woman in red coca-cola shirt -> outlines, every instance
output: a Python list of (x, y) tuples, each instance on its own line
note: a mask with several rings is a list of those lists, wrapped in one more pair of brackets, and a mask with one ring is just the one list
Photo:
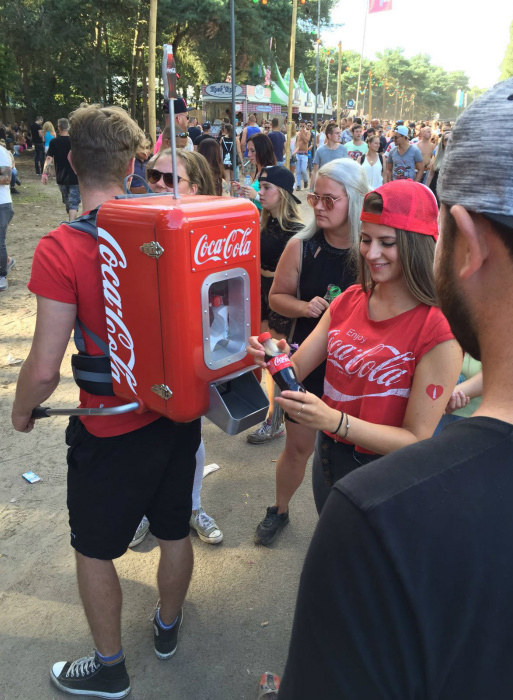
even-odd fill
[[(436, 200), (429, 189), (411, 181), (393, 181), (366, 195), (362, 215), (359, 266), (359, 284), (351, 287), (334, 300), (315, 329), (293, 357), (293, 364), (299, 381), (326, 359), (327, 363), (322, 401), (312, 393), (286, 392), (277, 401), (299, 423), (319, 430), (314, 455), (313, 475), (314, 495), (319, 513), (334, 482), (357, 467), (390, 452), (431, 436), (438, 424), (460, 371), (462, 352), (437, 304), (433, 276), (433, 258), (438, 233)], [(252, 337), (250, 350), (260, 361), (262, 354), (258, 341)]]

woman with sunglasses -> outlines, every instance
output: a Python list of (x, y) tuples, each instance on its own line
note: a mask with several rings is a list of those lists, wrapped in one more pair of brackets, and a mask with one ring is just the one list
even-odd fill
[[(215, 190), (209, 164), (203, 156), (196, 152), (176, 151), (177, 161), (178, 189), (180, 195), (215, 195)], [(205, 462), (205, 448), (203, 438), (196, 454), (196, 468), (192, 496), (192, 512), (190, 522), (191, 528), (195, 530), (201, 540), (209, 544), (219, 544), (223, 539), (223, 534), (212, 517), (205, 512), (201, 505), (201, 492), (203, 473)], [(173, 180), (171, 150), (167, 149), (159, 152), (151, 164), (152, 168), (147, 168), (147, 180), (152, 190), (157, 193), (173, 192)], [(136, 531), (130, 547), (136, 546), (142, 542), (148, 532), (149, 524), (147, 519), (143, 518)]]
[[(271, 310), (269, 304), (269, 294), (273, 281), (277, 265), (286, 245), (294, 234), (301, 230), (304, 225), (298, 206), (301, 202), (294, 194), (294, 176), (285, 166), (272, 166), (262, 169), (260, 177), (260, 199), (263, 210), (261, 219), (260, 240), (261, 290), (261, 332), (270, 331), (275, 339), (288, 338), (292, 321)], [(274, 411), (274, 383), (269, 373), (265, 373), (267, 392), (270, 404), (267, 418), (257, 430), (247, 435), (248, 442), (255, 444), (263, 444), (284, 434), (283, 419), (283, 411)]]
[[(355, 282), (356, 277), (352, 262), (352, 252), (358, 241), (360, 224), (359, 217), (365, 195), (369, 189), (365, 173), (359, 164), (349, 159), (338, 159), (327, 164), (318, 170), (314, 193), (309, 194), (307, 200), (314, 211), (315, 219), (290, 240), (279, 260), (269, 298), (270, 308), (285, 317), (293, 319), (294, 327), (289, 337), (293, 344), (301, 344), (317, 326), (329, 305), (329, 288), (334, 287), (344, 290)], [(313, 452), (316, 431), (286, 420), (287, 431), (285, 449), (278, 459), (276, 471), (276, 496), (274, 504), (267, 509), (267, 514), (257, 527), (254, 540), (258, 544), (269, 545), (288, 521), (289, 502), (304, 478), (307, 460)], [(308, 391), (319, 397), (323, 394), (324, 365), (313, 369), (303, 381)]]
[[(323, 400), (311, 393), (284, 392), (277, 402), (300, 424), (311, 430), (318, 430), (313, 465), (313, 489), (317, 509), (320, 513), (334, 483), (358, 467), (396, 450), (431, 436), (440, 420), (460, 372), (462, 353), (443, 314), (437, 305), (433, 274), (433, 262), (438, 230), (438, 208), (433, 194), (423, 185), (405, 179), (387, 183), (366, 196), (361, 217), (362, 223), (359, 249), (358, 284), (349, 288), (334, 301), (315, 329), (291, 360), (299, 380), (327, 359)], [(252, 347), (256, 349), (260, 343), (252, 338)], [(262, 356), (262, 352), (254, 349), (251, 354)]]
[[(215, 195), (216, 191), (209, 164), (204, 157), (196, 152), (178, 150), (176, 153), (177, 161), (178, 194), (183, 195)], [(164, 193), (173, 191), (173, 175), (171, 149), (161, 150), (148, 165), (146, 172), (147, 181), (153, 192)]]
[(250, 136), (247, 141), (247, 147), (248, 157), (251, 163), (256, 169), (253, 177), (251, 186), (245, 186), (241, 188), (244, 197), (251, 199), (260, 211), (262, 210), (259, 193), (259, 178), (263, 168), (276, 165), (276, 159), (273, 146), (271, 141), (267, 135), (261, 133)]

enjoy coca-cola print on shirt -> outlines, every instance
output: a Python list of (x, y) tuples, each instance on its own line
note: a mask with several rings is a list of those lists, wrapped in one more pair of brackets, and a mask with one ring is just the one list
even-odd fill
[[(453, 338), (448, 321), (438, 308), (422, 304), (393, 318), (382, 321), (374, 321), (369, 318), (368, 307), (370, 293), (364, 293), (359, 285), (350, 287), (332, 302), (330, 307), (331, 321), (328, 335), (327, 360), (323, 400), (332, 407), (369, 422), (382, 425), (402, 426), (416, 367), (424, 355), (435, 346)], [(368, 453), (365, 449), (357, 446), (356, 450)]]

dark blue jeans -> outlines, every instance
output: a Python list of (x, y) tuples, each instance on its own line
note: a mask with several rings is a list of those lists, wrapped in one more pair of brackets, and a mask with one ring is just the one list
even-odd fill
[(12, 203), (0, 204), (0, 277), (5, 277), (7, 274), (7, 264), (8, 256), (6, 244), (6, 234), (8, 225), (14, 215)]
[(42, 174), (44, 168), (45, 158), (45, 151), (44, 144), (42, 143), (40, 144), (35, 144), (35, 171), (37, 175)]

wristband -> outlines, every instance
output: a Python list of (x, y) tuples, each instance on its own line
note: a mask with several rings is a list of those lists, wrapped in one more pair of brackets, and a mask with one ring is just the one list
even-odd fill
[(336, 429), (333, 434), (337, 435), (341, 427), (344, 420), (344, 412), (341, 412), (340, 422), (339, 423)]
[(341, 437), (343, 441), (344, 440), (347, 438), (349, 427), (349, 419), (348, 414), (345, 414), (346, 418), (345, 431), (343, 436), (338, 436)]

